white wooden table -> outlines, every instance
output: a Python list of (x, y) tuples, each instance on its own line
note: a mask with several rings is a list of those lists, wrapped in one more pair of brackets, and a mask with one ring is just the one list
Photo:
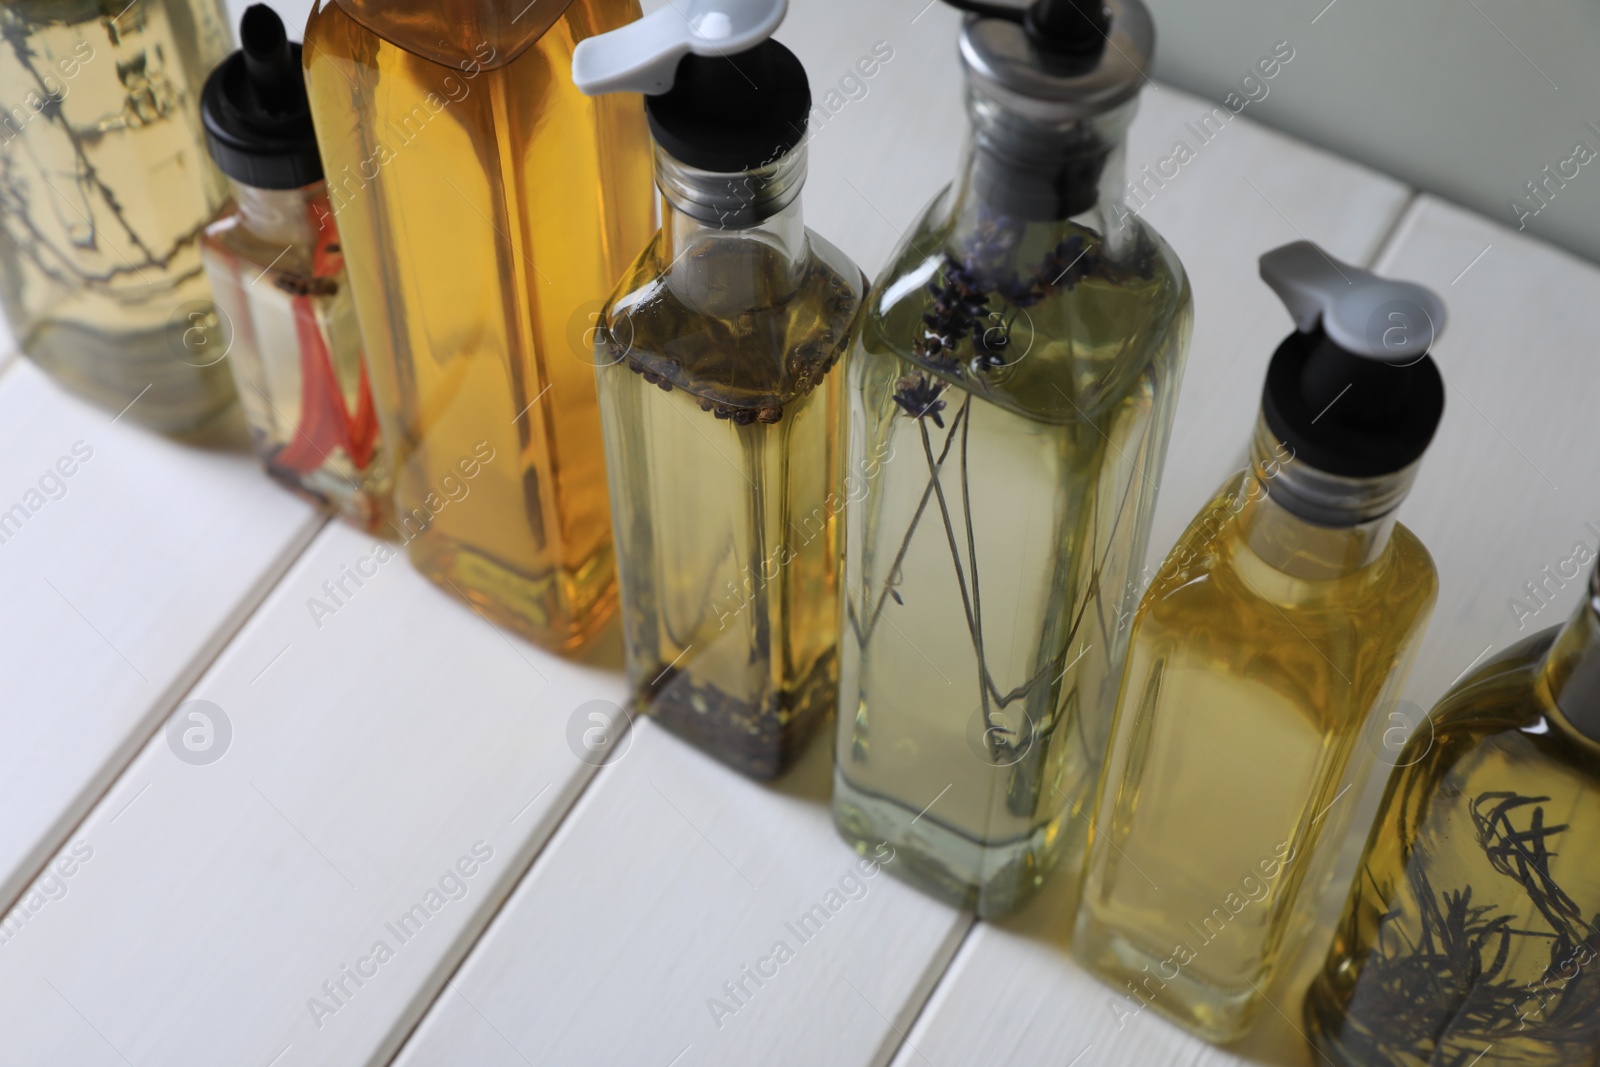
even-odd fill
[[(1324, 946), (1317, 940), (1272, 995), (1277, 1010), (1241, 1047), (1212, 1050), (1147, 1012), (1118, 1029), (1111, 997), (1068, 958), (1051, 893), (1006, 924), (978, 923), (881, 874), (730, 1015), (707, 1006), (786, 934), (784, 924), (820, 900), (854, 864), (829, 824), (830, 745), (819, 740), (792, 775), (768, 787), (744, 780), (643, 721), (598, 771), (577, 759), (567, 742), (569, 719), (585, 701), (623, 699), (614, 634), (585, 664), (560, 660), (499, 631), (394, 560), (320, 627), (305, 602), (373, 543), (283, 494), (260, 475), (235, 434), (202, 449), (167, 442), (65, 396), (24, 360), (0, 361), (0, 512), (79, 442), (93, 454), (0, 548), (0, 908), (0, 1065), (425, 1066), (794, 1064), (798, 1067), (1306, 1062), (1295, 993)], [(1407, 696), (1426, 707), (1470, 664), (1572, 609), (1573, 582), (1521, 632), (1507, 602), (1543, 569), (1600, 538), (1600, 379), (1590, 355), (1600, 328), (1600, 269), (1249, 122), (1248, 111), (1196, 154), (1144, 211), (1183, 256), (1196, 290), (1197, 324), (1152, 541), (1157, 559), (1239, 456), (1256, 413), (1264, 367), (1290, 320), (1255, 274), (1261, 251), (1306, 236), (1344, 258), (1434, 286), (1449, 303), (1453, 323), (1436, 353), (1450, 387), (1445, 421), (1402, 517), (1435, 553), (1442, 595)], [(920, 0), (800, 0), (781, 35), (805, 59), (819, 100), (882, 40), (894, 57), (814, 135), (808, 219), (874, 273), (926, 201), (955, 170), (963, 126), (952, 11)], [(1165, 158), (1210, 104), (1152, 85), (1131, 137), (1130, 169)], [(180, 761), (167, 735), (196, 699), (222, 708), (232, 735), (211, 763)]]

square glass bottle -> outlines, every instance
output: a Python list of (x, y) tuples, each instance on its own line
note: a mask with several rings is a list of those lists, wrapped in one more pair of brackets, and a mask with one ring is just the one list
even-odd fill
[(567, 74), (577, 44), (639, 16), (638, 0), (560, 0), (538, 4), (500, 0), (325, 0), (311, 11), (302, 60), (395, 488), (395, 530), (418, 570), (492, 619), (553, 650), (574, 651), (597, 635), (616, 608), (616, 581), (592, 349), (594, 319), (607, 292), (647, 240), (651, 229), (648, 140), (635, 100), (585, 98)]
[(381, 531), (390, 519), (390, 487), (352, 299), (306, 101), (298, 44), (287, 40), (281, 20), (268, 6), (249, 7), (241, 21), (241, 47), (212, 73), (203, 93), (202, 112), (213, 157), (232, 183), (234, 198), (202, 236), (202, 256), (211, 284), (231, 367), (259, 456), (272, 478), (369, 531)]
[(963, 171), (916, 222), (871, 291), (849, 367), (847, 398), (851, 470), (876, 472), (848, 508), (840, 702), (833, 809), (841, 835), (864, 853), (886, 842), (896, 851), (895, 872), (984, 917), (1017, 908), (1062, 861), (1061, 884), (1074, 886), (1127, 639), (1122, 619), (1133, 605), (1189, 335), (1192, 295), (1177, 255), (1123, 203), (1125, 140), (1155, 36), (1148, 13), (1137, 0), (1112, 0), (1103, 26), (1070, 3), (1037, 3), (1013, 22), (997, 8), (967, 20), (960, 37), (972, 130)]
[[(664, 228), (620, 282), (601, 319), (598, 378), (619, 561), (628, 670), (636, 708), (730, 765), (757, 778), (772, 777), (787, 768), (837, 699), (836, 629), (839, 609), (839, 513), (843, 510), (840, 360), (860, 306), (866, 278), (841, 252), (803, 226), (800, 196), (807, 163), (803, 141), (810, 98), (803, 67), (793, 54), (761, 33), (738, 52), (725, 42), (708, 56), (663, 57), (666, 91), (648, 96)], [(626, 65), (611, 54), (614, 40), (603, 36), (583, 45), (574, 72)], [(663, 10), (654, 28), (674, 31), (675, 12)], [(647, 69), (638, 86), (664, 88)]]
[(1427, 350), (1444, 324), (1444, 306), (1427, 290), (1339, 263), (1307, 241), (1262, 256), (1261, 275), (1287, 303), (1297, 327), (1271, 359), (1248, 469), (1228, 479), (1175, 545), (1138, 606), (1092, 827), (1072, 951), (1123, 996), (1114, 1005), (1120, 1019), (1152, 1006), (1211, 1041), (1233, 1041), (1252, 1025), (1278, 968), (1301, 941), (1377, 749), (1361, 742), (1377, 711), (1398, 694), (1436, 599), (1437, 579), (1431, 556), (1395, 517), (1443, 414), (1445, 386)]

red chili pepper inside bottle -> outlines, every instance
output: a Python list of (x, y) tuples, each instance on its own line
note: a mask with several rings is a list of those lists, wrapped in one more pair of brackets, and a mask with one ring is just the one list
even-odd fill
[(287, 41), (280, 19), (263, 4), (248, 8), (241, 26), (242, 48), (213, 72), (202, 97), (202, 112), (213, 157), (232, 183), (233, 199), (203, 234), (201, 246), (232, 370), (258, 453), (272, 477), (370, 531), (385, 526), (390, 513), (391, 480), (379, 444), (379, 430), (342, 254), (306, 104), (297, 43)]

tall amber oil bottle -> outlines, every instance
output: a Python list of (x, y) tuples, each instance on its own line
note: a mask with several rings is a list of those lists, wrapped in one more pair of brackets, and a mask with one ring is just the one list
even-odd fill
[(323, 0), (308, 20), (303, 55), (314, 118), (396, 488), (396, 532), (420, 570), (491, 618), (554, 650), (574, 650), (594, 635), (616, 606), (616, 586), (590, 327), (605, 295), (650, 235), (651, 221), (649, 145), (636, 97), (586, 98), (568, 74), (577, 42), (639, 17), (636, 0), (522, 0)]
[(1251, 1027), (1280, 962), (1293, 954), (1376, 755), (1368, 725), (1402, 683), (1436, 598), (1437, 577), (1427, 549), (1395, 518), (1443, 412), (1444, 384), (1427, 348), (1445, 319), (1438, 297), (1417, 285), (1381, 279), (1300, 241), (1262, 257), (1261, 274), (1287, 303), (1299, 329), (1279, 347), (1269, 367), (1249, 470), (1229, 479), (1168, 555), (1136, 614), (1093, 824), (1073, 951), (1123, 995), (1114, 1002), (1119, 1021), (1153, 1006), (1209, 1040), (1232, 1041)]
[(1441, 1063), (1490, 1067), (1577, 1067), (1595, 1064), (1600, 1041), (1600, 577), (1595, 571), (1584, 600), (1567, 623), (1526, 638), (1456, 684), (1411, 737), (1396, 762), (1326, 962), (1305, 1000), (1305, 1028), (1323, 1060), (1335, 1067), (1425, 1067)]

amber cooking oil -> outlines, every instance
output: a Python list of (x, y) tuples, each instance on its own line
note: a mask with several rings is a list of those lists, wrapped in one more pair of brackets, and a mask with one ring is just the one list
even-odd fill
[(616, 585), (592, 346), (594, 320), (605, 295), (648, 239), (651, 225), (649, 144), (636, 101), (618, 97), (591, 99), (578, 92), (567, 73), (577, 42), (638, 16), (636, 0), (582, 0), (528, 10), (476, 0), (379, 6), (366, 0), (330, 0), (319, 5), (307, 27), (304, 54), (311, 102), (395, 484), (396, 529), (419, 570), (496, 621), (554, 649), (574, 649), (593, 637), (615, 609)]

